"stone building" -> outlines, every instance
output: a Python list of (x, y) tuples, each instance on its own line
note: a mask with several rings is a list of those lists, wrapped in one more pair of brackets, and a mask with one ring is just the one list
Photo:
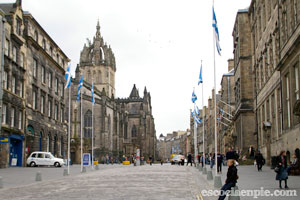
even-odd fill
[(23, 11), (21, 1), (17, 0), (16, 3), (0, 4), (0, 7), (3, 11), (6, 21), (4, 24), (4, 51), (3, 53), (4, 63), (2, 74), (2, 88), (3, 90), (1, 115), (2, 121), (1, 137), (8, 138), (8, 143), (1, 144), (0, 161), (1, 167), (14, 166), (12, 165), (24, 166), (28, 154), (34, 151), (48, 151), (59, 157), (64, 157), (66, 150), (66, 133), (64, 117), (65, 102), (64, 101), (64, 76), (66, 64), (69, 60), (59, 47), (35, 19), (29, 12)]
[[(106, 155), (110, 155), (116, 157), (120, 157), (123, 155), (129, 156), (136, 153), (136, 149), (140, 149), (141, 155), (146, 158), (150, 156), (155, 157), (156, 136), (154, 120), (152, 113), (151, 96), (145, 87), (143, 97), (140, 97), (138, 89), (134, 86), (128, 98), (120, 99), (114, 97), (115, 93), (115, 82), (116, 64), (114, 55), (110, 46), (105, 43), (100, 33), (100, 25), (98, 21), (96, 28), (96, 33), (92, 41), (88, 40), (80, 54), (80, 62), (77, 66), (76, 71), (76, 76), (72, 81), (71, 87), (72, 95), (71, 115), (72, 123), (72, 141), (71, 158), (76, 163), (80, 163), (80, 149), (81, 119), (83, 123), (82, 129), (84, 141), (83, 152), (91, 153), (92, 149), (92, 108), (94, 111), (94, 142), (95, 158), (99, 160)], [(82, 102), (77, 101), (77, 88), (81, 74), (83, 75)], [(93, 108), (91, 93), (91, 84), (94, 83), (95, 99), (95, 104)], [(81, 117), (81, 105), (83, 114)]]
[(233, 116), (234, 124), (234, 134), (236, 137), (236, 148), (241, 154), (245, 154), (248, 150), (250, 146), (256, 145), (255, 128), (254, 96), (254, 75), (252, 72), (251, 45), (251, 29), (248, 16), (248, 8), (243, 10), (239, 10), (237, 14), (232, 36), (233, 36), (234, 50), (233, 49), (234, 57), (234, 78), (235, 84), (234, 88), (235, 100), (235, 112)]

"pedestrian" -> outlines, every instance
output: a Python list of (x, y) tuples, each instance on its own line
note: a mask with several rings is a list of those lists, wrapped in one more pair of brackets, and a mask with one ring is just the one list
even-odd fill
[(287, 182), (288, 177), (287, 166), (287, 160), (286, 153), (285, 151), (281, 151), (279, 157), (278, 155), (277, 160), (276, 158), (277, 164), (275, 169), (276, 175), (276, 180), (280, 181), (279, 182), (279, 186), (281, 190), (282, 188), (282, 184), (281, 184), (284, 179), (285, 184), (285, 188), (288, 189)]
[(264, 163), (264, 159), (262, 154), (261, 154), (259, 150), (255, 156), (255, 159), (258, 171), (262, 171), (262, 167)]
[(161, 165), (163, 165), (163, 159), (161, 159)]
[(226, 158), (227, 160), (234, 159), (235, 159), (235, 155), (233, 150), (231, 150), (233, 149), (229, 147), (227, 152), (226, 153)]
[(151, 166), (152, 164), (152, 156), (149, 156), (149, 162)]
[(219, 153), (221, 152), (218, 152), (217, 157), (217, 171), (218, 173), (222, 173), (222, 168), (223, 158), (222, 154)]
[(292, 162), (290, 165), (291, 166), (288, 166), (287, 170), (288, 174), (290, 174), (290, 170), (297, 169), (299, 169), (299, 160), (296, 155), (297, 154), (293, 154), (293, 156), (292, 156), (294, 160)]
[(187, 167), (189, 163), (190, 163), (192, 167), (192, 156), (189, 152), (188, 156)]
[(212, 170), (215, 163), (215, 154), (211, 154), (210, 157), (210, 167)]
[(222, 186), (220, 195), (218, 199), (219, 200), (223, 200), (225, 199), (228, 192), (229, 191), (230, 191), (233, 186), (234, 188), (237, 182), (238, 177), (237, 172), (237, 168), (235, 166), (235, 160), (233, 159), (229, 159), (231, 160), (227, 160), (227, 164), (228, 168), (227, 177), (224, 185)]

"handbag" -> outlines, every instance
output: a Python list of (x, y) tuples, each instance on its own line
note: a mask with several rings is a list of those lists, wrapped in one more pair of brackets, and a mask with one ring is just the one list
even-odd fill
[(278, 173), (280, 172), (280, 167), (276, 166), (274, 169), (275, 172)]

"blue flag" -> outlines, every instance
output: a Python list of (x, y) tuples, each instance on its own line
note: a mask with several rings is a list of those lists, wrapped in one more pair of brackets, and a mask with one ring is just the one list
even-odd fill
[(193, 90), (192, 97), (192, 102), (195, 103), (197, 99), (197, 97), (194, 91)]
[(65, 74), (65, 78), (66, 82), (65, 88), (70, 88), (71, 82), (71, 78), (70, 67), (72, 66), (68, 65), (67, 70)]
[(197, 105), (195, 105), (194, 111), (196, 115), (200, 115), (200, 113), (199, 109)]
[(80, 91), (83, 85), (83, 77), (81, 74), (81, 76), (78, 87), (77, 97), (77, 101), (80, 101)]
[(92, 100), (93, 106), (95, 103), (94, 90), (94, 84), (92, 82), (91, 88)]
[(215, 44), (219, 55), (221, 56), (221, 48), (219, 42), (219, 33), (218, 28), (217, 21), (214, 9), (214, 6), (213, 8), (213, 20), (212, 24), (214, 32), (214, 36), (216, 44)]
[(199, 77), (198, 85), (201, 85), (199, 84), (203, 83), (202, 74), (202, 63), (201, 65)]

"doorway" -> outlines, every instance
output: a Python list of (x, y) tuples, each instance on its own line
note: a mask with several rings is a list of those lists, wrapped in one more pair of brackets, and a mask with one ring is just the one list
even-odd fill
[(22, 165), (22, 153), (23, 141), (21, 137), (17, 135), (14, 135), (10, 136), (10, 141), (9, 158), (9, 166), (17, 166), (21, 167)]

